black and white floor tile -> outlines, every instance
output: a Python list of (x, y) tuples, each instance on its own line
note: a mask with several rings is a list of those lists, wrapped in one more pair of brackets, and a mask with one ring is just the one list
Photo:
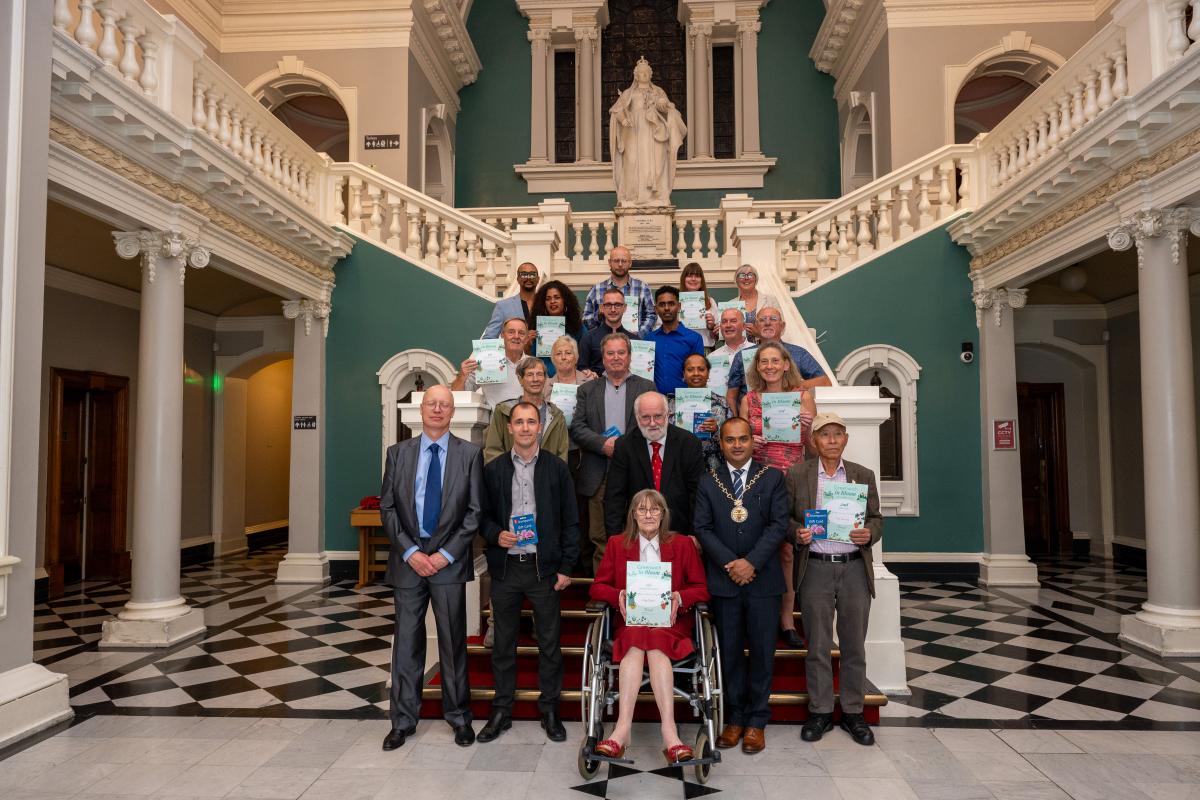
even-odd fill
[[(209, 630), (205, 639), (164, 652), (98, 652), (99, 622), (125, 602), (127, 586), (80, 586), (66, 598), (38, 608), (38, 660), (71, 676), (72, 702), (80, 714), (145, 713), (332, 717), (378, 719), (385, 715), (392, 618), (390, 589), (378, 585), (355, 590), (351, 581), (321, 587), (277, 586), (272, 582), (282, 548), (187, 569), (185, 594), (205, 609)], [(882, 711), (885, 725), (1040, 727), (1092, 725), (1200, 729), (1200, 661), (1164, 660), (1133, 651), (1116, 640), (1120, 615), (1134, 611), (1145, 598), (1145, 572), (1094, 560), (1067, 560), (1040, 563), (1041, 589), (985, 589), (968, 582), (902, 581), (901, 614), (911, 696), (894, 698)]]

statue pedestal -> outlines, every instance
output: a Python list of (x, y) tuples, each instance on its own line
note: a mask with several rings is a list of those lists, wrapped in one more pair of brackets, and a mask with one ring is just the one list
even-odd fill
[(673, 259), (672, 242), (672, 230), (675, 208), (671, 206), (638, 207), (618, 206), (614, 211), (618, 223), (617, 243), (629, 249), (634, 261), (654, 259)]

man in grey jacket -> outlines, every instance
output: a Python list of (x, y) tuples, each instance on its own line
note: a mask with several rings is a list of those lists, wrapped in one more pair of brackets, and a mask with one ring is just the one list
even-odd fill
[(454, 394), (442, 384), (427, 389), (421, 402), (422, 435), (389, 447), (380, 501), (382, 523), (391, 545), (386, 580), (394, 589), (395, 613), (390, 717), (392, 728), (383, 743), (383, 750), (397, 749), (415, 731), (421, 704), (426, 651), (425, 614), (432, 602), (437, 629), (444, 719), (453, 727), (456, 744), (466, 747), (474, 742), (467, 670), (465, 584), (474, 578), (471, 547), (481, 522), (482, 455), (478, 447), (450, 434), (449, 429), (454, 412)]

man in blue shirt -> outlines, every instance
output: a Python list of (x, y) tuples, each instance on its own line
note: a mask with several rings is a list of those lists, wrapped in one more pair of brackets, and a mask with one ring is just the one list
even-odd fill
[(657, 390), (663, 395), (672, 396), (676, 389), (685, 385), (683, 378), (683, 364), (688, 356), (694, 354), (704, 355), (703, 339), (699, 334), (682, 325), (679, 318), (680, 311), (679, 292), (676, 287), (668, 285), (659, 288), (655, 293), (655, 307), (661, 326), (645, 336), (643, 340), (655, 343), (654, 378)]
[[(761, 337), (760, 342), (775, 341), (780, 343), (788, 352), (804, 380), (802, 386), (807, 389), (818, 386), (831, 386), (832, 383), (817, 360), (802, 346), (780, 341), (786, 325), (778, 308), (764, 307), (758, 311), (757, 316)], [(726, 397), (731, 408), (737, 409), (741, 395), (746, 391), (745, 368), (742, 357), (734, 357), (732, 361), (727, 383), (728, 389)]]

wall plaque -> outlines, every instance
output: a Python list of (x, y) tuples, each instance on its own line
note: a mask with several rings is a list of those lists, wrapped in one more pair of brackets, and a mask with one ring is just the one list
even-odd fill
[(317, 417), (314, 415), (298, 415), (294, 417), (294, 430), (317, 430)]
[(400, 134), (369, 134), (364, 136), (364, 149), (371, 150), (400, 149)]

